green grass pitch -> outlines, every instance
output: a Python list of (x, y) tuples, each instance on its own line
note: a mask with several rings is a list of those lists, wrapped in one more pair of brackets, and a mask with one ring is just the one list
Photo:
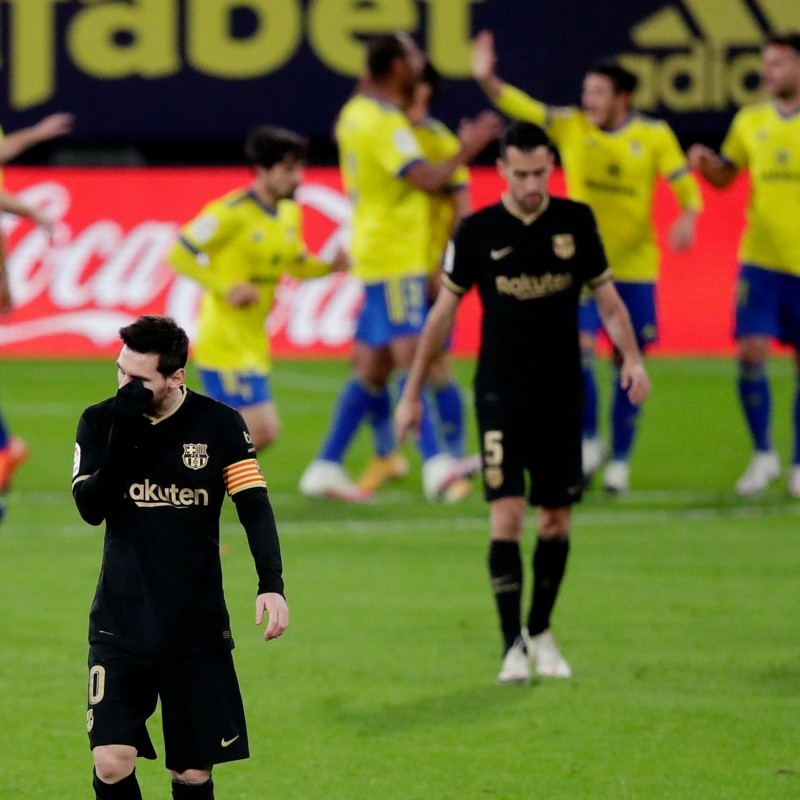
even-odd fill
[[(553, 626), (576, 675), (571, 681), (538, 683), (528, 688), (495, 686), (501, 647), (485, 572), (487, 510), (478, 492), (458, 506), (433, 506), (421, 499), (417, 458), (411, 475), (364, 508), (309, 502), (295, 492), (299, 475), (320, 441), (347, 365), (342, 361), (280, 361), (272, 378), (284, 428), (278, 445), (261, 458), (281, 531), (292, 625), (281, 641), (265, 644), (253, 623), (254, 574), (244, 535), (228, 502), (223, 523), (225, 585), (237, 643), (235, 657), (249, 717), (252, 758), (216, 768), (215, 776), (220, 800), (454, 800), (533, 798), (544, 800), (781, 800), (800, 796), (800, 502), (790, 500), (780, 484), (752, 502), (737, 499), (732, 488), (750, 449), (734, 396), (731, 361), (663, 359), (650, 363), (654, 383), (633, 465), (633, 490), (627, 498), (609, 499), (592, 489), (575, 513), (571, 560)], [(98, 572), (103, 534), (80, 521), (69, 492), (74, 429), (82, 408), (114, 392), (115, 374), (112, 360), (87, 362), (2, 361), (3, 412), (13, 428), (33, 445), (30, 460), (20, 472), (0, 532), (0, 692), (3, 727), (0, 742), (0, 800), (90, 797), (91, 761), (85, 736), (86, 620)], [(786, 462), (794, 372), (789, 361), (778, 358), (772, 366), (777, 443)], [(138, 772), (145, 798), (167, 797), (169, 781), (161, 763), (140, 762)], [(347, 462), (353, 473), (369, 454), (369, 438), (363, 434)], [(531, 517), (523, 551), (528, 562), (534, 533)], [(162, 754), (158, 716), (150, 730)], [(466, 382), (472, 365), (460, 361), (456, 368)]]

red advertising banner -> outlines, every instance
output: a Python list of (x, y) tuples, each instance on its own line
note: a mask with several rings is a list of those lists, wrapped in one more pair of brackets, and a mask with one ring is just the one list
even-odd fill
[[(143, 313), (171, 314), (193, 334), (200, 291), (193, 282), (176, 276), (163, 261), (181, 225), (195, 216), (206, 202), (250, 181), (244, 169), (187, 169), (33, 168), (17, 167), (6, 170), (6, 187), (27, 203), (44, 211), (58, 221), (52, 240), (27, 221), (6, 214), (2, 223), (8, 251), (7, 259), (15, 307), (11, 316), (0, 319), (0, 355), (56, 357), (114, 355), (118, 346), (117, 330)], [(743, 223), (747, 186), (743, 179), (724, 194), (705, 189), (706, 209), (699, 224), (697, 245), (687, 253), (673, 254), (664, 243), (666, 231), (678, 210), (666, 186), (660, 186), (656, 203), (656, 224), (665, 250), (659, 287), (660, 342), (656, 351), (664, 354), (725, 353), (732, 351), (731, 313), (738, 241)], [(362, 294), (358, 281), (344, 274), (305, 282), (284, 279), (276, 293), (276, 303), (268, 321), (275, 356), (344, 355), (348, 350)], [(304, 208), (306, 241), (312, 251), (331, 256), (346, 235), (350, 214), (335, 168), (309, 168), (298, 198)], [(479, 326), (479, 304), (473, 295), (463, 301), (455, 334), (455, 352), (464, 355), (475, 353)], [(497, 200), (503, 184), (492, 168), (473, 169), (473, 205), (477, 208)], [(558, 172), (551, 188), (554, 194), (563, 194), (563, 178)]]

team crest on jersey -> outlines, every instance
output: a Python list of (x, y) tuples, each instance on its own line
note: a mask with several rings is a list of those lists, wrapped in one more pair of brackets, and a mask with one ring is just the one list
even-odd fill
[(183, 444), (184, 449), (182, 459), (185, 466), (196, 471), (203, 468), (208, 464), (209, 457), (207, 453), (207, 444)]
[(563, 233), (561, 234), (554, 234), (552, 238), (553, 250), (554, 254), (563, 260), (567, 260), (573, 257), (576, 250), (575, 239), (571, 233)]

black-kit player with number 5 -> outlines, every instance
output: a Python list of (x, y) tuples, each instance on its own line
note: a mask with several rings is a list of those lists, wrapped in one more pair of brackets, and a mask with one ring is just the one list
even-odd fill
[[(484, 494), (490, 505), (491, 542), (488, 559), (491, 587), (495, 598), (504, 646), (503, 666), (497, 678), (500, 683), (529, 683), (532, 669), (540, 676), (570, 678), (571, 669), (550, 634), (550, 618), (567, 563), (572, 505), (580, 499), (583, 486), (581, 458), (581, 417), (583, 398), (577, 318), (581, 287), (588, 285), (596, 301), (606, 330), (622, 355), (621, 381), (632, 403), (641, 403), (649, 392), (649, 383), (626, 308), (614, 286), (591, 209), (582, 203), (548, 196), (547, 188), (554, 161), (548, 138), (539, 126), (514, 122), (503, 136), (497, 167), (508, 187), (501, 201), (464, 219), (447, 251), (441, 290), (427, 320), (407, 383), (396, 410), (396, 426), (399, 438), (419, 423), (419, 396), (430, 364), (451, 331), (460, 298), (475, 285), (483, 308), (480, 348), (474, 383), (475, 405), (481, 442)], [(521, 619), (523, 572), (520, 548), (525, 516), (526, 474), (528, 480), (527, 501), (537, 507), (538, 538), (532, 559), (534, 579), (526, 628)]]
[(272, 508), (250, 436), (240, 414), (228, 406), (189, 390), (184, 384), (188, 347), (187, 334), (169, 317), (144, 316), (119, 331), (123, 344), (117, 363), (117, 395), (84, 410), (78, 425), (71, 492), (81, 515), (90, 525), (106, 524), (101, 571), (89, 620), (89, 670), (87, 726), (94, 762), (93, 785), (97, 800), (141, 800), (135, 769), (136, 757), (156, 758), (145, 723), (161, 700), (166, 767), (171, 774), (174, 800), (213, 800), (212, 768), (216, 764), (249, 756), (244, 710), (231, 652), (234, 646), (223, 590), (219, 545), (220, 512), (226, 493), (232, 498), (249, 543), (257, 572), (256, 625), (266, 619), (265, 640), (279, 637), (288, 625), (279, 542)]

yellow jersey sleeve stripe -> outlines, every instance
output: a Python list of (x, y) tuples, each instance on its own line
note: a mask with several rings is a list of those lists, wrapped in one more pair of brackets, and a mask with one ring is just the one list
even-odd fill
[(195, 256), (199, 255), (202, 251), (196, 247), (184, 236), (179, 236), (179, 243), (185, 248), (191, 252)]
[(424, 162), (424, 159), (420, 158), (416, 158), (403, 165), (397, 173), (398, 177), (405, 177), (410, 170), (416, 165)]
[(684, 165), (676, 169), (666, 176), (667, 181), (674, 181), (684, 176), (685, 175), (689, 174), (688, 165)]

